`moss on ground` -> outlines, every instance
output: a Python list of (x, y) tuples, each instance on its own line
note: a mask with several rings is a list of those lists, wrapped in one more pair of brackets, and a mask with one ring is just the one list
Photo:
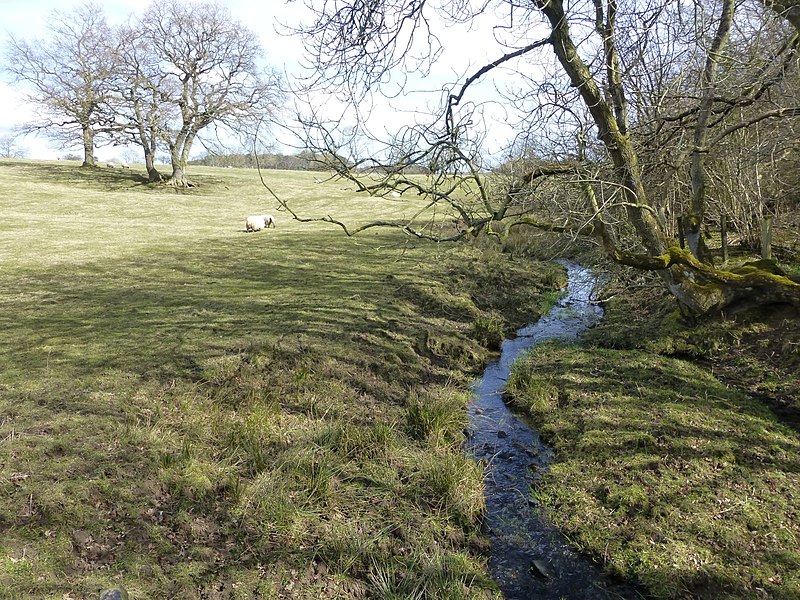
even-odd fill
[[(674, 300), (654, 279), (643, 277), (634, 282), (613, 282), (605, 292), (612, 299), (606, 303), (606, 313), (601, 323), (586, 335), (587, 341), (600, 346), (623, 349), (639, 349), (667, 356), (686, 358), (705, 366), (720, 379), (762, 400), (778, 413), (785, 422), (800, 430), (800, 378), (796, 375), (800, 367), (800, 311), (790, 307), (778, 305), (751, 311), (708, 317), (699, 321), (686, 318), (677, 310)], [(792, 265), (782, 265), (788, 270)]]
[[(588, 334), (585, 347), (550, 343), (536, 348), (515, 370), (509, 384), (510, 400), (531, 415), (548, 443), (555, 448), (556, 461), (533, 491), (549, 517), (579, 547), (617, 574), (641, 582), (655, 598), (770, 598), (787, 600), (800, 597), (800, 525), (797, 508), (800, 491), (800, 439), (793, 416), (797, 414), (796, 343), (800, 326), (790, 310), (778, 308), (759, 315), (740, 315), (688, 325), (661, 290), (644, 279), (626, 287), (626, 293), (611, 288), (606, 292), (613, 297), (604, 321)], [(736, 388), (758, 392), (755, 398)]]

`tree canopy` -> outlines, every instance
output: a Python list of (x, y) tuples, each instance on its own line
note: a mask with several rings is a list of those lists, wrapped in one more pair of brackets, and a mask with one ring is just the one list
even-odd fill
[(21, 126), (24, 131), (33, 132), (42, 131), (68, 146), (80, 139), (84, 150), (84, 165), (93, 166), (96, 135), (110, 131), (109, 115), (104, 109), (110, 92), (109, 83), (115, 67), (115, 56), (111, 43), (113, 36), (102, 11), (95, 5), (88, 3), (69, 13), (53, 11), (47, 22), (47, 38), (28, 41), (9, 36), (6, 51), (5, 69), (16, 81), (27, 83), (30, 89), (29, 100), (37, 110), (36, 119)]
[[(234, 20), (226, 9), (217, 4), (188, 5), (182, 1), (152, 3), (136, 29), (140, 43), (132, 46), (140, 52), (151, 53), (149, 60), (157, 75), (157, 84), (149, 77), (145, 85), (158, 91), (153, 106), (160, 105), (158, 113), (162, 124), (158, 131), (170, 153), (173, 172), (170, 180), (179, 187), (186, 184), (184, 172), (193, 143), (201, 131), (213, 124), (234, 130), (247, 128), (275, 110), (280, 95), (277, 75), (268, 71), (262, 71), (257, 64), (262, 52), (256, 36), (241, 23)], [(130, 81), (130, 86), (140, 86), (143, 80), (138, 75)], [(130, 124), (139, 131), (141, 123), (135, 118)]]

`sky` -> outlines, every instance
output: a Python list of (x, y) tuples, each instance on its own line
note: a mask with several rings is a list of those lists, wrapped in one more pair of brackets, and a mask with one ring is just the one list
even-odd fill
[[(299, 39), (277, 34), (278, 21), (299, 22), (300, 18), (298, 14), (301, 5), (280, 0), (225, 0), (220, 3), (227, 7), (233, 16), (259, 35), (269, 65), (281, 71), (296, 71), (302, 47)], [(4, 50), (9, 35), (28, 40), (46, 37), (46, 20), (54, 9), (66, 13), (83, 4), (85, 0), (3, 0), (0, 4), (0, 42)], [(24, 100), (24, 94), (17, 84), (10, 84), (6, 77), (0, 77), (0, 136), (7, 135), (17, 123), (23, 122), (30, 117), (31, 113)], [(102, 0), (101, 5), (111, 26), (125, 23), (130, 15), (141, 15), (148, 3), (141, 0)], [(27, 136), (18, 140), (17, 145), (25, 150), (28, 158), (53, 159), (68, 153), (42, 136)], [(101, 161), (119, 157), (124, 150), (109, 147), (98, 148), (96, 154)], [(6, 59), (0, 53), (0, 61)]]
[[(303, 52), (301, 39), (281, 34), (281, 24), (296, 25), (309, 19), (302, 2), (286, 2), (282, 0), (218, 0), (231, 12), (232, 16), (258, 35), (265, 51), (267, 64), (284, 73), (289, 80), (299, 72)], [(3, 0), (0, 4), (0, 46), (5, 47), (9, 35), (29, 40), (46, 36), (46, 20), (54, 9), (67, 13), (84, 2), (84, 0)], [(442, 82), (471, 67), (476, 68), (495, 58), (487, 49), (491, 44), (491, 31), (459, 30), (451, 28), (445, 31), (447, 52), (432, 81), (427, 81), (422, 87), (435, 90), (441, 88)], [(404, 121), (413, 121), (415, 110), (426, 110), (437, 95), (428, 97), (418, 94), (411, 94), (380, 104), (373, 115), (374, 129), (388, 131), (400, 129)], [(31, 114), (19, 85), (9, 83), (6, 77), (0, 76), (0, 136), (8, 135), (15, 125), (28, 119)], [(142, 0), (102, 0), (101, 4), (111, 26), (123, 23), (132, 15), (137, 16), (144, 11), (148, 3)], [(44, 137), (27, 136), (18, 140), (17, 144), (29, 158), (52, 159), (65, 155), (67, 151), (56, 146)], [(101, 162), (122, 157), (123, 148), (101, 147), (96, 153)], [(278, 149), (287, 149), (279, 141)], [(200, 0), (187, 0), (190, 4)], [(0, 62), (6, 59), (0, 54)], [(74, 152), (80, 154), (78, 147)]]

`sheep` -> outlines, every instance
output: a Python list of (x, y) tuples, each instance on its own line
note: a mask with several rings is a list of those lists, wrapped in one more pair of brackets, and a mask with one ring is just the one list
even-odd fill
[(245, 224), (245, 232), (251, 232), (258, 231), (270, 227), (276, 227), (275, 220), (272, 215), (267, 214), (267, 215), (248, 216)]
[(106, 167), (111, 169), (115, 168), (114, 164), (112, 163), (108, 163), (107, 162)]
[(129, 163), (125, 162), (124, 161), (121, 165), (121, 168), (126, 169), (130, 169), (130, 167)]

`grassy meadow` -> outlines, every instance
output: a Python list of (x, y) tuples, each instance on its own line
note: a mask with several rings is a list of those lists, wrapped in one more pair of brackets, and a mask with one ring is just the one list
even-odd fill
[[(517, 239), (507, 255), (489, 243), (442, 245), (419, 242), (396, 230), (374, 229), (349, 239), (333, 224), (296, 222), (280, 211), (254, 170), (191, 168), (189, 175), (199, 186), (183, 192), (145, 184), (142, 169), (82, 169), (77, 163), (4, 160), (0, 162), (0, 572), (0, 599), (96, 600), (101, 589), (122, 584), (133, 598), (484, 599), (502, 597), (487, 573), (488, 543), (480, 530), (484, 508), (482, 468), (465, 457), (462, 448), (470, 384), (506, 332), (546, 311), (564, 282), (562, 269), (524, 256), (533, 245), (550, 252), (554, 246)], [(786, 418), (798, 415), (799, 318), (790, 310), (686, 326), (657, 287), (629, 285), (620, 279), (609, 282), (606, 317), (582, 345), (546, 344), (518, 365), (509, 383), (509, 400), (530, 414), (557, 457), (532, 492), (536, 502), (578, 547), (614, 574), (636, 582), (655, 599), (800, 599), (800, 433)], [(333, 216), (349, 224), (414, 215), (414, 199), (369, 198), (311, 173), (265, 172), (266, 182), (302, 216)], [(243, 232), (246, 215), (274, 213), (278, 227), (251, 234)], [(786, 413), (780, 419), (756, 395)]]
[[(140, 170), (83, 169), (73, 162), (0, 161), (0, 527), (0, 598), (95, 599), (101, 589), (122, 583), (133, 598), (498, 598), (486, 569), (487, 545), (479, 531), (483, 505), (481, 468), (465, 458), (461, 448), (469, 381), (488, 357), (483, 342), (504, 328), (503, 313), (520, 320), (534, 318), (562, 282), (560, 271), (543, 263), (514, 262), (490, 248), (442, 247), (413, 241), (395, 230), (374, 230), (351, 240), (333, 225), (295, 222), (281, 213), (252, 170), (193, 168), (189, 174), (199, 187), (183, 192), (148, 186)], [(312, 173), (267, 172), (267, 183), (303, 216), (333, 215), (349, 223), (412, 214), (413, 202), (358, 196), (334, 182), (318, 183)], [(273, 212), (278, 227), (257, 233), (243, 233), (245, 216)]]

